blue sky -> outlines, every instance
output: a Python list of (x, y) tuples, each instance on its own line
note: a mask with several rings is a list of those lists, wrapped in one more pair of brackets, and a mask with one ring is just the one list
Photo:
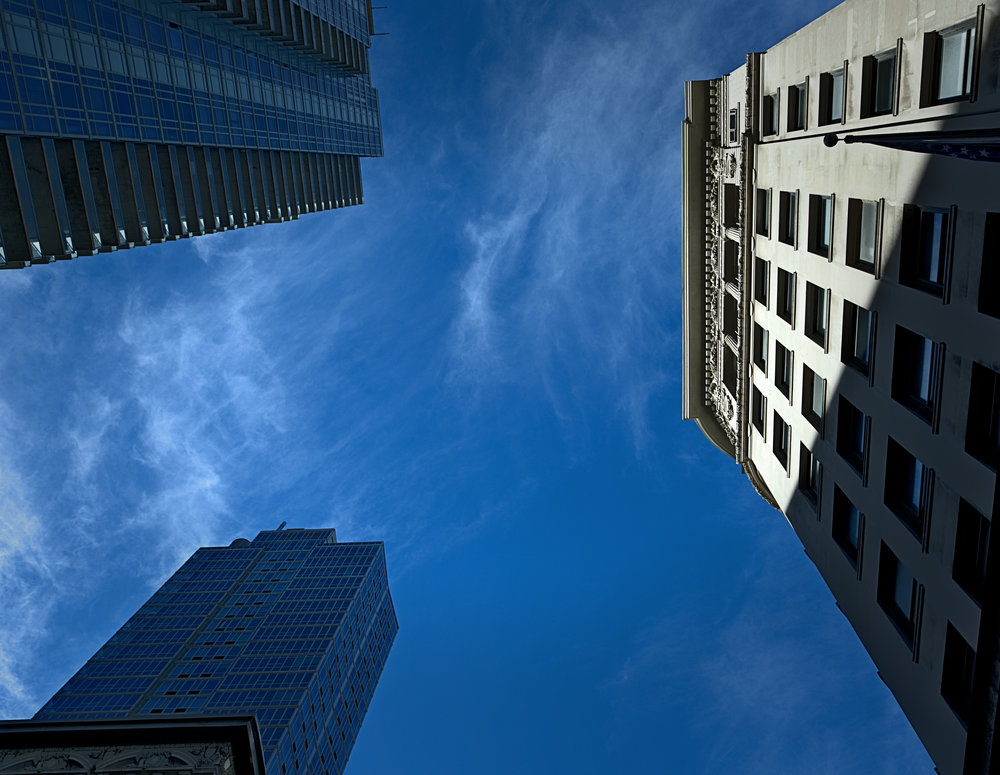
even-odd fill
[(6, 335), (0, 354), (0, 608), (8, 613), (0, 635), (0, 717), (29, 716), (193, 550), (278, 526), (335, 526), (342, 540), (385, 540), (400, 631), (348, 769), (350, 773), (626, 773), (931, 772), (933, 766), (783, 518), (764, 504), (732, 463), (680, 418), (680, 136), (684, 80), (719, 76), (830, 8), (831, 2), (602, 3), (485, 1), (400, 4), (376, 13), (383, 32), (370, 54), (381, 100), (386, 156), (364, 163), (366, 205), (296, 221), (0, 275)]

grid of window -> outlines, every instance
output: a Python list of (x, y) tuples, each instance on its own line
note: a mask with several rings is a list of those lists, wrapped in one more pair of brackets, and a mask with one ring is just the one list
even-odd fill
[(157, 13), (117, 0), (48, 5), (43, 12), (25, 0), (10, 0), (1, 11), (6, 44), (0, 54), (0, 131), (72, 137), (328, 152), (370, 156), (382, 155), (377, 95), (366, 75), (352, 74), (206, 13), (190, 14), (181, 2), (160, 4)]

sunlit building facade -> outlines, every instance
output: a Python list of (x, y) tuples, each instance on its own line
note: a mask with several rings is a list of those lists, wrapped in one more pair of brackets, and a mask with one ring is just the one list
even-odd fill
[(1000, 164), (1000, 83), (997, 23), (1000, 4), (955, 0), (928, 3), (849, 0), (765, 52), (748, 55), (745, 65), (720, 79), (687, 83), (684, 134), (684, 417), (695, 420), (712, 443), (738, 462), (760, 494), (786, 516), (942, 774), (997, 772), (1000, 767), (995, 725), (998, 682), (998, 548), (993, 522), (1000, 462)]
[(378, 97), (369, 77), (368, 50), (373, 29), (370, 0), (157, 0), (5, 0), (0, 12), (0, 197), (8, 206), (0, 209), (0, 267), (19, 267), (297, 217), (301, 214), (361, 203), (360, 157), (382, 155)]
[[(228, 547), (200, 548), (36, 714), (34, 723), (65, 722), (52, 728), (73, 733), (72, 722), (129, 721), (140, 725), (196, 729), (216, 717), (227, 720), (251, 717), (267, 775), (342, 773), (380, 676), (398, 627), (387, 581), (384, 551), (382, 543), (337, 543), (335, 530), (295, 530), (262, 531), (254, 540), (238, 539)], [(49, 743), (58, 744), (58, 735), (48, 734)]]

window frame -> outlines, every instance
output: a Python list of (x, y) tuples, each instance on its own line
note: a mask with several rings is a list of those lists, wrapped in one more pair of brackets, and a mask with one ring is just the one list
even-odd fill
[[(908, 567), (901, 562), (895, 552), (883, 541), (880, 550), (876, 599), (879, 605), (907, 644), (916, 662), (919, 641), (924, 592), (923, 587)], [(904, 585), (908, 580), (910, 589), (909, 611), (904, 611), (897, 598), (897, 588)], [(898, 578), (902, 571), (907, 575), (902, 579)]]
[(978, 362), (973, 362), (970, 382), (965, 447), (968, 453), (992, 470), (1000, 472), (1000, 373)]
[[(860, 476), (863, 482), (867, 482), (871, 429), (871, 417), (861, 410), (844, 395), (839, 395), (837, 418), (837, 434), (836, 447), (838, 455), (845, 461), (852, 470)], [(860, 436), (860, 450), (855, 442)]]
[[(855, 569), (857, 577), (861, 577), (861, 565), (863, 554), (865, 527), (865, 515), (842, 490), (836, 483), (834, 487), (831, 523), (831, 535)], [(849, 510), (853, 510), (855, 516), (853, 521)], [(852, 534), (852, 521), (854, 530)]]
[(804, 130), (808, 128), (808, 102), (809, 80), (808, 75), (803, 82), (788, 86), (788, 96), (786, 112), (786, 131), (791, 132)]
[(778, 241), (797, 248), (798, 226), (798, 207), (799, 191), (779, 191)]
[[(864, 57), (862, 64), (861, 118), (869, 118), (888, 115), (897, 115), (899, 107), (899, 90), (900, 64), (902, 52), (902, 38), (898, 38), (894, 48)], [(891, 90), (887, 101), (888, 107), (880, 107), (879, 73), (882, 62), (892, 59), (892, 69), (888, 80)]]
[[(787, 323), (794, 329), (797, 295), (797, 274), (779, 267), (777, 272), (776, 315)], [(783, 275), (786, 280), (783, 284)]]
[[(895, 330), (893, 349), (893, 365), (891, 389), (892, 398), (929, 424), (936, 433), (939, 424), (945, 350), (945, 344), (927, 338), (897, 323)], [(916, 361), (917, 350), (927, 354), (930, 362), (924, 365), (922, 354), (918, 365)], [(917, 382), (922, 382), (926, 374), (926, 400), (921, 394), (925, 388)]]
[(755, 200), (755, 234), (766, 238), (770, 238), (771, 212), (771, 188), (757, 188)]
[(770, 267), (770, 263), (768, 260), (755, 256), (754, 261), (754, 299), (769, 309)]
[(991, 520), (964, 499), (960, 497), (957, 515), (955, 548), (953, 555), (952, 578), (977, 605), (981, 606), (984, 595), (988, 566)]
[(752, 329), (753, 363), (766, 376), (768, 372), (769, 338), (769, 331), (755, 321), (752, 324)]
[[(873, 275), (876, 279), (880, 277), (882, 246), (884, 207), (885, 199), (869, 200), (850, 198), (848, 202), (847, 225), (847, 237), (845, 261), (846, 265), (863, 272)], [(874, 220), (872, 242), (873, 250), (871, 263), (863, 260), (861, 256), (865, 226), (865, 205), (874, 205)]]
[(967, 642), (950, 620), (947, 624), (944, 652), (942, 662), (942, 675), (940, 692), (942, 697), (966, 729), (972, 714), (972, 705), (975, 692), (976, 652), (974, 647)]
[[(820, 74), (820, 92), (818, 125), (823, 126), (846, 123), (848, 102), (847, 97), (847, 75), (848, 61), (844, 60), (842, 67)], [(838, 106), (834, 86), (838, 77), (840, 81), (840, 95)], [(839, 117), (834, 116), (834, 107), (839, 107), (840, 113)]]
[(818, 519), (822, 500), (823, 464), (816, 456), (813, 451), (804, 444), (800, 443), (798, 491), (801, 491), (816, 511)]
[[(906, 203), (903, 208), (903, 218), (901, 230), (899, 271), (898, 284), (941, 298), (946, 304), (949, 299), (954, 249), (957, 208), (928, 207)], [(945, 219), (936, 248), (942, 250), (937, 256), (937, 279), (931, 277), (926, 264), (934, 261), (935, 243), (927, 239), (927, 220), (925, 216), (940, 216)]]
[(835, 225), (835, 194), (810, 194), (809, 200), (808, 251), (821, 257), (832, 260), (834, 231)]
[[(842, 362), (864, 376), (869, 380), (869, 384), (873, 384), (877, 323), (877, 312), (855, 304), (845, 298), (844, 302), (841, 357)], [(864, 311), (868, 316), (868, 356), (867, 361), (862, 361), (856, 356), (854, 345), (857, 341), (858, 311)]]
[(761, 134), (766, 137), (776, 136), (779, 132), (779, 121), (780, 89), (774, 92), (762, 96), (761, 117)]
[(775, 360), (774, 383), (778, 391), (791, 401), (794, 375), (794, 352), (775, 339)]
[[(975, 102), (977, 97), (981, 64), (984, 11), (981, 5), (974, 17), (939, 30), (924, 33), (921, 69), (920, 96), (920, 108), (966, 101)], [(961, 92), (941, 97), (941, 80), (943, 68), (946, 39), (964, 33), (971, 33), (970, 38), (965, 42), (961, 65), (963, 72)]]
[[(819, 432), (820, 438), (824, 437), (824, 430), (826, 414), (827, 386), (827, 381), (815, 372), (807, 365), (802, 363), (803, 373), (801, 391), (801, 411), (804, 418)], [(813, 400), (816, 396), (815, 391), (816, 379), (821, 383), (820, 391), (821, 413), (814, 412)]]
[(886, 462), (883, 492), (883, 502), (890, 511), (897, 516), (921, 543), (921, 550), (926, 552), (932, 508), (935, 477), (934, 469), (928, 466), (890, 436), (887, 441)]
[(1000, 287), (1000, 212), (987, 212), (985, 215), (983, 235), (983, 247), (981, 256), (980, 279), (978, 294), (978, 312), (1000, 319), (1000, 293), (995, 290)]
[(781, 417), (777, 411), (773, 411), (773, 423), (772, 452), (787, 474), (789, 470), (789, 464), (792, 440), (791, 435), (791, 426)]
[[(806, 285), (805, 316), (804, 334), (826, 351), (829, 343), (829, 327), (831, 300), (831, 290), (807, 281)], [(818, 309), (820, 297), (823, 299), (823, 310)]]
[(762, 441), (766, 442), (767, 439), (766, 434), (767, 398), (763, 394), (755, 385), (751, 385), (751, 426), (757, 430), (761, 437)]

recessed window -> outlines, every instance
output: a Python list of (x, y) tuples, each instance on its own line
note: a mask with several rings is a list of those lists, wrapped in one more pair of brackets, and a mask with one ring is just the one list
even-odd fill
[(734, 228), (739, 226), (739, 205), (740, 191), (739, 186), (726, 182), (723, 186), (723, 220), (724, 226)]
[(884, 494), (884, 502), (915, 534), (922, 541), (926, 522), (930, 511), (934, 472), (926, 466), (906, 449), (890, 437), (888, 440)]
[(724, 282), (738, 285), (740, 280), (739, 276), (738, 259), (738, 244), (734, 241), (726, 238), (723, 243), (723, 278)]
[(756, 233), (761, 236), (768, 237), (770, 232), (771, 210), (771, 194), (770, 189), (757, 189), (756, 194)]
[(904, 206), (901, 240), (900, 283), (943, 298), (951, 259), (950, 214), (948, 210), (924, 208), (909, 204)]
[(995, 470), (1000, 470), (1000, 374), (978, 363), (973, 363), (966, 437), (966, 450), (972, 455)]
[(991, 212), (986, 214), (981, 269), (979, 293), (979, 311), (990, 316), (1000, 318), (1000, 213)]
[(896, 49), (881, 54), (865, 57), (863, 61), (862, 88), (862, 107), (861, 114), (863, 118), (893, 113), (894, 109), (895, 84), (896, 76)]
[(756, 386), (752, 386), (751, 393), (751, 419), (753, 427), (759, 432), (763, 439), (765, 435), (766, 421), (766, 399), (757, 388)]
[(825, 412), (826, 390), (826, 380), (820, 377), (807, 366), (803, 364), (802, 399), (802, 412), (804, 417), (822, 434)]
[(772, 442), (773, 446), (773, 454), (787, 471), (790, 448), (790, 427), (775, 411), (774, 416), (773, 431), (774, 433)]
[(788, 96), (787, 129), (791, 131), (804, 129), (806, 125), (808, 103), (807, 90), (808, 83), (806, 82), (788, 87)]
[(793, 368), (793, 353), (776, 340), (775, 347), (775, 384), (779, 391), (787, 397), (791, 397), (791, 388)]
[(822, 464), (805, 444), (800, 444), (799, 471), (799, 478), (798, 485), (799, 489), (813, 506), (818, 509), (821, 500), (822, 482)]
[(862, 412), (842, 395), (838, 405), (837, 436), (837, 451), (846, 462), (858, 473), (864, 476), (867, 459), (870, 420)]
[(990, 526), (990, 521), (977, 510), (961, 498), (959, 502), (955, 550), (953, 561), (953, 579), (977, 602), (982, 603), (987, 567), (987, 557)]
[(764, 95), (762, 99), (761, 124), (761, 131), (764, 136), (771, 136), (777, 134), (778, 130), (778, 97), (777, 92), (769, 95)]
[(797, 220), (797, 192), (780, 191), (779, 196), (779, 223), (778, 240), (791, 246), (796, 244)]
[(776, 312), (778, 316), (794, 327), (794, 318), (796, 287), (796, 278), (794, 274), (779, 268), (777, 272), (777, 307)]
[(897, 628), (908, 645), (913, 646), (917, 632), (917, 621), (919, 606), (918, 584), (914, 576), (906, 566), (902, 564), (889, 547), (883, 542), (881, 546), (878, 578), (877, 599), (880, 606)]
[(738, 143), (739, 139), (739, 115), (738, 108), (734, 108), (729, 110), (729, 144), (734, 145)]
[(768, 332), (757, 323), (753, 323), (753, 362), (766, 376), (767, 370), (768, 346)]
[(880, 216), (880, 207), (878, 202), (851, 198), (848, 202), (848, 222), (846, 262), (848, 266), (873, 274), (875, 273)]
[(870, 375), (875, 332), (874, 318), (875, 313), (845, 300), (842, 345), (842, 358), (843, 362), (866, 376)]
[(895, 333), (893, 364), (892, 397), (929, 423), (933, 421), (935, 409), (939, 399), (941, 378), (943, 363), (943, 345), (939, 345), (897, 324)]
[(967, 725), (969, 721), (975, 684), (975, 668), (976, 652), (949, 621), (948, 621), (942, 673), (941, 695), (963, 723)]
[(810, 252), (825, 257), (830, 257), (833, 217), (833, 196), (809, 195), (809, 241), (808, 248)]
[(829, 290), (806, 282), (806, 309), (805, 334), (811, 339), (822, 347), (826, 348), (829, 313)]
[(767, 306), (769, 302), (769, 262), (758, 257), (755, 257), (754, 266), (754, 294), (755, 300)]
[(820, 79), (820, 107), (819, 124), (824, 125), (841, 123), (844, 117), (845, 101), (845, 75), (844, 68), (830, 72), (821, 74)]
[(856, 568), (859, 563), (863, 538), (863, 517), (858, 509), (842, 491), (835, 484), (833, 501), (832, 536)]
[(975, 19), (943, 31), (927, 33), (924, 38), (923, 67), (921, 93), (923, 105), (944, 103), (969, 98), (973, 93), (975, 64), (977, 57), (976, 32)]

